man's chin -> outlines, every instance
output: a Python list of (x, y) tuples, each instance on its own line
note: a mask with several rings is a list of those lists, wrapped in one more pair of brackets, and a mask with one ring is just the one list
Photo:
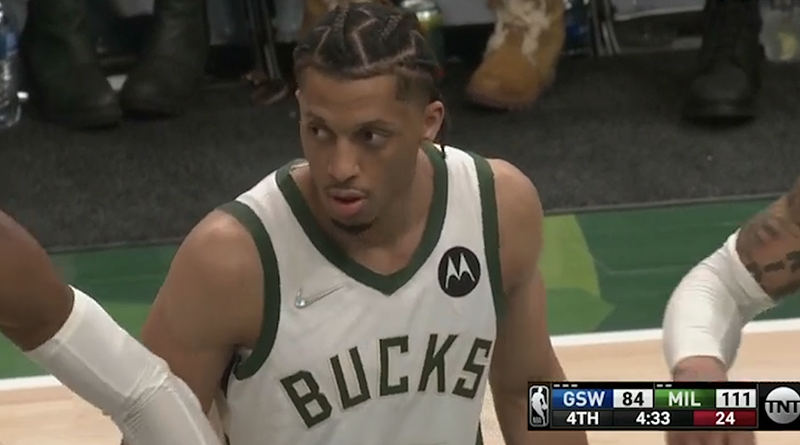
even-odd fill
[(359, 235), (365, 232), (371, 228), (374, 222), (343, 221), (333, 218), (331, 220), (333, 226), (345, 233), (352, 235)]

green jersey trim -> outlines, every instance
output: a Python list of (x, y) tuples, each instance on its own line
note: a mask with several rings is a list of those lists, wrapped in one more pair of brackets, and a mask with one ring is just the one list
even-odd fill
[(425, 229), (420, 242), (407, 265), (398, 271), (388, 275), (378, 273), (356, 262), (328, 236), (318, 224), (299, 187), (291, 175), (292, 163), (277, 171), (278, 185), (299, 224), (316, 250), (333, 265), (353, 279), (386, 295), (391, 295), (405, 285), (419, 270), (432, 253), (439, 240), (445, 219), (448, 196), (448, 172), (442, 151), (431, 145), (423, 147), (433, 167), (433, 194)]
[(262, 366), (271, 352), (275, 342), (279, 324), (281, 304), (280, 299), (280, 277), (277, 260), (271, 239), (261, 220), (249, 206), (237, 201), (232, 201), (221, 206), (217, 209), (227, 213), (237, 219), (248, 231), (252, 237), (258, 250), (264, 279), (263, 287), (264, 291), (261, 330), (258, 340), (251, 354), (246, 358), (236, 363), (233, 368), (233, 374), (237, 379), (242, 380), (253, 376)]
[(505, 293), (503, 287), (500, 254), (498, 211), (496, 197), (494, 173), (488, 161), (482, 156), (469, 152), (474, 159), (478, 180), (481, 208), (484, 245), (484, 250), (496, 315), (499, 320), (505, 314), (506, 306)]

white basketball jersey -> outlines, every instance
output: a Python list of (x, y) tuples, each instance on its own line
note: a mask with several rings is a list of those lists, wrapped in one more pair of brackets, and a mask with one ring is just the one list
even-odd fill
[(485, 159), (448, 146), (443, 152), (432, 146), (425, 149), (434, 167), (434, 195), (427, 225), (418, 248), (405, 268), (389, 276), (377, 274), (350, 259), (320, 230), (290, 173), (291, 165), (272, 174), (224, 208), (249, 228), (259, 248), (265, 277), (265, 305), (262, 335), (255, 349), (242, 351), (225, 384), (224, 422), (229, 445), (474, 445), (479, 432), (479, 421), (496, 331), (495, 297), (501, 305), (496, 207), (492, 172)]

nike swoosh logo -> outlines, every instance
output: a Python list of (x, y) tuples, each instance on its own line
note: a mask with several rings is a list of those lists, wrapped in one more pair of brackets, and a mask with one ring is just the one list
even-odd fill
[(299, 308), (304, 308), (330, 295), (343, 288), (345, 284), (339, 284), (320, 293), (309, 296), (303, 296), (303, 288), (299, 289), (296, 295), (295, 302), (295, 306)]

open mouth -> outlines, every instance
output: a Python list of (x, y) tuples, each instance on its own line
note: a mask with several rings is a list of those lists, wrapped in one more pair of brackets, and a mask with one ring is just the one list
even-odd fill
[(352, 204), (357, 202), (361, 200), (363, 198), (357, 197), (333, 197), (333, 198), (337, 203), (346, 204)]
[(330, 201), (332, 203), (334, 212), (341, 218), (349, 218), (355, 216), (362, 208), (366, 198), (355, 193), (340, 193), (338, 194), (333, 194), (329, 195)]

